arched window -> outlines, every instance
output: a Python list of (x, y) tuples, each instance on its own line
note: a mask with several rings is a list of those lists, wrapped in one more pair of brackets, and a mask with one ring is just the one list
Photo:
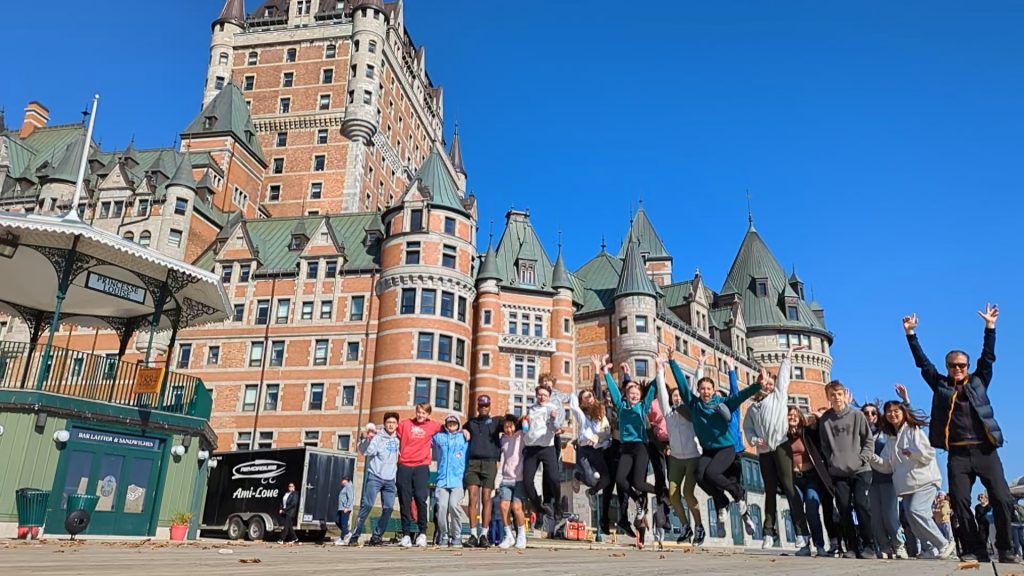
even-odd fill
[(258, 54), (255, 50), (248, 53), (247, 61), (247, 65), (254, 65), (258, 64)]
[(229, 54), (226, 52), (221, 52), (219, 55), (219, 59), (218, 61), (220, 65), (227, 65), (229, 61)]
[(134, 232), (128, 231), (123, 234), (123, 239), (128, 240), (126, 241), (134, 242), (135, 238)]
[(146, 247), (150, 246), (151, 240), (151, 233), (148, 231), (144, 231), (140, 234), (138, 243), (142, 246)]
[(325, 49), (325, 58), (336, 58), (336, 44), (328, 44)]

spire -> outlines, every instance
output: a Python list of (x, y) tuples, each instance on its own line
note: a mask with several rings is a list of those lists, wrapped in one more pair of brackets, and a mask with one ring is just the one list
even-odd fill
[(559, 232), (558, 254), (554, 266), (552, 274), (552, 288), (556, 289), (563, 289), (572, 290), (573, 286), (565, 265), (564, 259), (562, 253), (561, 236), (561, 232)]
[(751, 231), (755, 231), (753, 220), (751, 202), (751, 196), (748, 189), (746, 193), (747, 204), (748, 210), (748, 229)]
[(229, 23), (234, 24), (240, 27), (244, 27), (245, 23), (245, 11), (244, 0), (226, 0), (220, 15), (213, 23), (214, 26), (221, 23)]
[[(634, 240), (639, 243), (639, 251), (650, 259), (672, 260), (664, 244), (655, 230), (644, 208), (642, 199), (637, 210), (631, 219), (630, 228), (630, 234)], [(619, 253), (620, 258), (624, 257), (626, 248), (625, 243)]]
[(452, 143), (450, 148), (449, 157), (456, 172), (464, 176), (467, 175), (463, 162), (459, 133), (459, 126), (456, 122)]
[(488, 248), (477, 274), (477, 281), (494, 280), (500, 282), (502, 278), (498, 271), (497, 256), (493, 246), (493, 235), (490, 236), (488, 244)]
[(802, 284), (803, 282), (798, 276), (795, 267), (795, 263), (792, 267), (792, 272), (788, 280), (790, 284), (798, 283)]
[(133, 136), (124, 152), (120, 155), (129, 169), (133, 169), (139, 165), (136, 148), (134, 146), (134, 136)]
[(622, 271), (615, 293), (615, 299), (629, 295), (644, 295), (656, 297), (658, 291), (648, 276), (639, 249), (639, 241), (635, 241), (631, 232), (626, 245), (625, 255), (623, 260)]
[(196, 192), (196, 183), (193, 177), (191, 163), (186, 155), (180, 162), (167, 186), (180, 186)]

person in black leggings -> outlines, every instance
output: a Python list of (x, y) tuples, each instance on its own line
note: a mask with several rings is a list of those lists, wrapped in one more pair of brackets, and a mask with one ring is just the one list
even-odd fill
[[(556, 523), (561, 517), (559, 487), (560, 478), (559, 447), (556, 442), (557, 431), (564, 425), (564, 413), (560, 405), (552, 401), (552, 390), (539, 384), (535, 390), (535, 404), (527, 409), (527, 413), (523, 418), (523, 429), (525, 444), (523, 455), (523, 475), (528, 499), (534, 512), (543, 518), (545, 532), (550, 535), (554, 532)], [(539, 494), (534, 480), (538, 469), (543, 466), (543, 479), (544, 499)]]

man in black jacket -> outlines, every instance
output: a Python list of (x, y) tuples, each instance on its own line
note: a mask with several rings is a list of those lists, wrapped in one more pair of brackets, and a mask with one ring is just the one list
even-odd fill
[(298, 543), (298, 539), (294, 529), (296, 521), (299, 501), (299, 496), (296, 491), (296, 487), (294, 483), (289, 483), (286, 493), (282, 501), (282, 507), (279, 512), (282, 518), (283, 530), (281, 543)]
[(971, 507), (971, 496), (974, 480), (978, 477), (988, 490), (994, 514), (999, 562), (1018, 563), (1020, 559), (1012, 550), (1010, 531), (1010, 508), (1012, 501), (998, 450), (1003, 445), (1003, 435), (995, 418), (992, 404), (987, 393), (992, 377), (992, 369), (995, 358), (995, 325), (999, 315), (998, 306), (986, 305), (985, 310), (977, 313), (985, 322), (983, 349), (974, 372), (968, 372), (969, 358), (965, 351), (951, 350), (945, 358), (948, 375), (941, 374), (925, 355), (915, 332), (919, 322), (916, 315), (903, 317), (903, 325), (914, 360), (924, 379), (933, 392), (929, 438), (933, 448), (948, 450), (947, 474), (953, 511), (960, 520), (960, 530), (964, 546), (960, 559), (988, 561), (989, 555)]
[(469, 504), (468, 511), (470, 530), (470, 535), (463, 546), (485, 548), (489, 546), (489, 531), (492, 509), (491, 500), (497, 474), (498, 461), (500, 457), (500, 433), (503, 420), (491, 418), (491, 401), (488, 395), (479, 395), (477, 399), (477, 416), (467, 422), (465, 428), (470, 432), (467, 467), (464, 476), (464, 482), (469, 494)]

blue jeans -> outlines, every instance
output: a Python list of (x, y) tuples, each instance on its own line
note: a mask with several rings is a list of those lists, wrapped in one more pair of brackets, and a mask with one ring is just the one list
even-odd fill
[(899, 518), (899, 500), (892, 482), (881, 481), (872, 483), (870, 490), (871, 513), (872, 529), (876, 544), (882, 554), (894, 553), (903, 543)]
[(803, 503), (811, 538), (816, 547), (824, 547), (824, 539), (820, 512), (821, 506), (821, 494), (824, 489), (816, 473), (812, 470), (802, 475), (794, 475), (794, 485), (800, 499)]
[(1024, 525), (1015, 524), (1011, 528), (1011, 532), (1013, 549), (1017, 555), (1024, 555)]
[(393, 509), (397, 493), (395, 480), (384, 480), (372, 474), (368, 474), (363, 490), (359, 513), (355, 527), (352, 533), (352, 538), (357, 538), (361, 535), (365, 523), (379, 494), (380, 494), (382, 511), (372, 535), (381, 537), (386, 529)]
[(338, 510), (336, 524), (339, 529), (341, 538), (345, 538), (348, 534), (349, 530), (349, 523), (351, 514), (351, 510), (344, 511), (342, 510)]

